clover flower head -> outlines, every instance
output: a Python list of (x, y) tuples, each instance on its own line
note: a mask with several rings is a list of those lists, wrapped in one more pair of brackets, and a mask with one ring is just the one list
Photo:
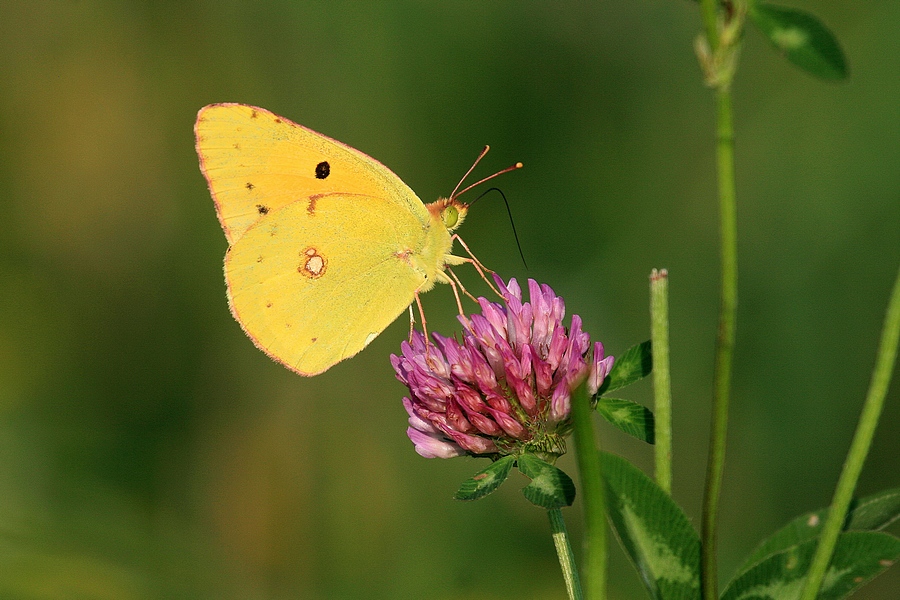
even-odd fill
[(522, 292), (515, 278), (506, 283), (495, 274), (495, 280), (503, 298), (502, 304), (479, 298), (480, 314), (458, 317), (464, 328), (460, 339), (433, 334), (434, 343), (427, 343), (424, 334), (415, 331), (410, 341), (401, 344), (401, 355), (391, 355), (391, 361), (398, 379), (408, 387), (410, 395), (402, 400), (409, 417), (408, 435), (419, 454), (427, 458), (449, 458), (466, 454), (494, 456), (530, 451), (554, 459), (565, 452), (565, 437), (571, 429), (570, 412), (571, 392), (586, 379), (589, 393), (594, 395), (612, 367), (613, 356), (605, 357), (601, 342), (591, 343), (589, 335), (581, 330), (581, 318), (574, 314), (567, 329), (562, 323), (565, 313), (564, 301), (549, 286), (528, 280), (529, 301), (523, 301)]

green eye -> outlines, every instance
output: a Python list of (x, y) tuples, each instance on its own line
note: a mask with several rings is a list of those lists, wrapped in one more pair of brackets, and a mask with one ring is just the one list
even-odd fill
[(455, 205), (448, 205), (444, 210), (442, 214), (442, 219), (445, 225), (449, 230), (456, 226), (459, 218), (459, 212)]

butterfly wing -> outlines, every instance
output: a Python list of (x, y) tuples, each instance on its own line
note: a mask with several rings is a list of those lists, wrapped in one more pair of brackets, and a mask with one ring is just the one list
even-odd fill
[(255, 344), (268, 355), (301, 375), (314, 375), (359, 352), (411, 304), (418, 289), (426, 288), (442, 265), (430, 265), (424, 269), (416, 262), (428, 240), (439, 239), (439, 245), (450, 248), (450, 234), (437, 221), (425, 229), (413, 214), (384, 198), (340, 193), (315, 197), (308, 201), (292, 203), (264, 215), (232, 245), (226, 257), (225, 267), (231, 311)]
[(216, 205), (218, 217), (230, 244), (234, 243), (261, 217), (298, 200), (305, 201), (314, 195), (337, 192), (364, 195), (394, 204), (414, 216), (422, 226), (427, 226), (430, 217), (422, 202), (406, 184), (386, 167), (366, 154), (261, 108), (239, 104), (214, 104), (200, 109), (195, 127), (196, 147), (203, 172)]

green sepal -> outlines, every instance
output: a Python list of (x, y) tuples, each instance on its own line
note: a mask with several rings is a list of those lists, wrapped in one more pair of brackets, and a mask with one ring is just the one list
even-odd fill
[(615, 358), (613, 368), (598, 390), (598, 394), (616, 390), (631, 384), (650, 374), (652, 370), (652, 358), (651, 343), (649, 340), (630, 348), (621, 355)]
[(834, 34), (816, 17), (811, 14), (796, 9), (752, 2), (749, 9), (750, 18), (775, 47), (783, 53), (788, 60), (807, 72), (822, 79), (845, 79), (848, 75), (848, 69), (842, 49)]
[[(855, 531), (840, 534), (831, 561), (816, 600), (838, 600), (848, 596), (861, 586), (885, 570), (900, 557), (900, 539), (886, 533), (866, 531)], [(798, 597), (803, 587), (818, 541), (813, 539), (798, 545), (794, 545), (767, 557), (747, 570), (739, 573), (727, 586), (721, 600), (736, 600), (750, 598), (757, 600), (778, 600)]]
[(652, 411), (640, 404), (629, 400), (604, 397), (600, 397), (597, 402), (596, 409), (608, 422), (622, 431), (636, 438), (649, 444), (655, 444), (655, 420)]
[(486, 468), (464, 482), (453, 497), (458, 500), (470, 501), (479, 499), (489, 494), (498, 488), (508, 477), (516, 458), (512, 456), (505, 456), (492, 463)]
[(532, 480), (522, 491), (526, 498), (535, 505), (548, 509), (559, 508), (570, 505), (574, 502), (575, 494), (575, 486), (570, 477), (560, 469), (531, 454), (524, 454), (517, 457), (518, 468), (523, 474)]
[(606, 485), (608, 518), (620, 542), (637, 569), (651, 597), (655, 600), (697, 600), (701, 599), (700, 576), (700, 539), (685, 514), (669, 495), (645, 474), (622, 457), (605, 452), (601, 454), (603, 475)]

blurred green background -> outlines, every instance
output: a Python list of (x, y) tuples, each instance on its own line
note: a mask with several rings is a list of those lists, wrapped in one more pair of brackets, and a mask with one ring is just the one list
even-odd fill
[[(490, 195), (474, 207), (461, 233), (482, 261), (504, 275), (550, 282), (613, 355), (648, 337), (647, 276), (653, 266), (670, 269), (676, 498), (699, 525), (717, 302), (718, 260), (711, 93), (703, 87), (691, 45), (700, 25), (695, 3), (679, 0), (628, 2), (454, 2), (0, 2), (0, 512), (0, 597), (17, 599), (564, 598), (546, 516), (519, 495), (522, 478), (474, 505), (451, 500), (454, 490), (484, 462), (422, 460), (405, 437), (404, 391), (387, 362), (409, 327), (402, 317), (360, 355), (311, 380), (294, 375), (257, 351), (228, 313), (221, 268), (226, 245), (195, 156), (192, 126), (199, 107), (226, 101), (260, 105), (371, 154), (394, 170), (426, 201), (448, 194), (484, 143), (493, 145), (480, 175), (522, 160), (527, 168), (498, 180), (510, 201), (529, 268), (522, 266), (502, 203)], [(817, 13), (842, 40), (852, 75), (844, 84), (821, 83), (786, 64), (753, 29), (748, 33), (735, 90), (739, 205), (740, 295), (735, 391), (723, 502), (722, 581), (763, 536), (799, 513), (828, 504), (867, 387), (886, 301), (900, 258), (900, 45), (900, 3), (793, 0), (790, 5)], [(858, 491), (864, 494), (900, 484), (900, 388), (896, 380)], [(423, 297), (431, 325), (445, 334), (457, 328), (451, 291), (443, 287)], [(612, 598), (642, 598), (641, 584), (617, 549), (612, 558)], [(648, 468), (652, 450), (603, 427), (603, 444)], [(861, 598), (897, 598), (897, 567), (860, 593)], [(629, 388), (627, 397), (650, 404), (650, 384)], [(578, 510), (567, 510), (574, 536), (580, 535)], [(473, 290), (486, 293), (476, 276), (460, 271)]]

